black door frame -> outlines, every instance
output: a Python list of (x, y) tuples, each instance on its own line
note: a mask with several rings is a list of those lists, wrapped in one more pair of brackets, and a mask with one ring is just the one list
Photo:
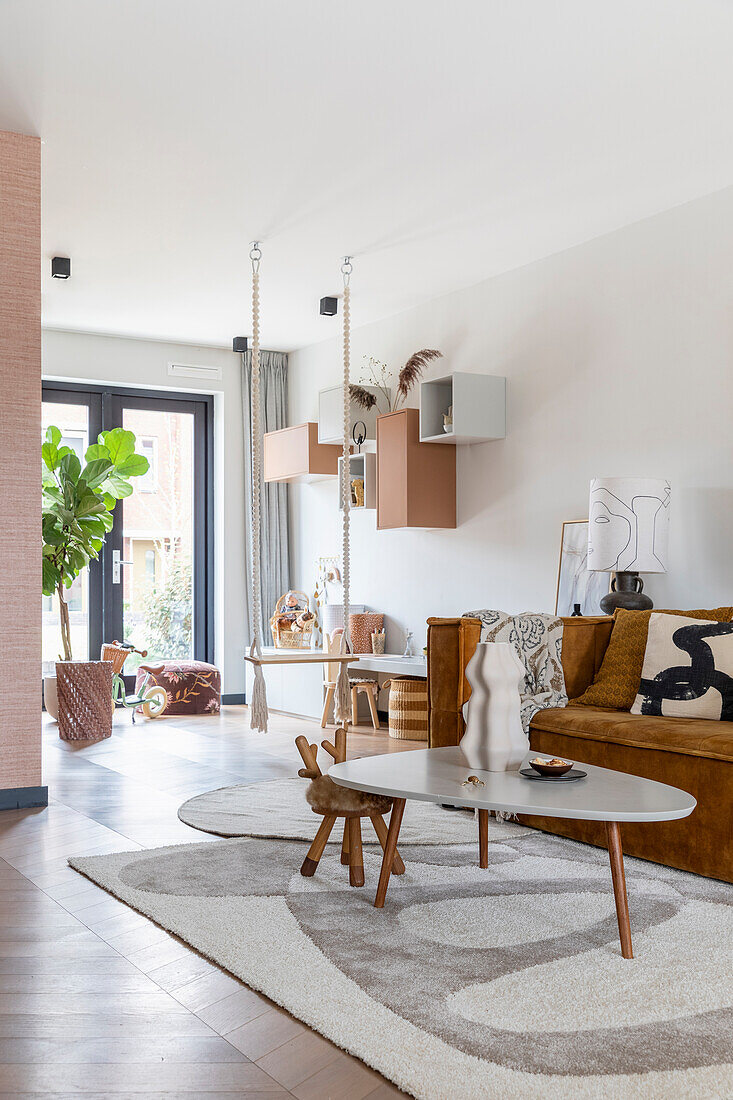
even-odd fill
[[(214, 450), (213, 443), (214, 399), (211, 395), (117, 386), (66, 382), (43, 379), (42, 400), (87, 405), (89, 412), (89, 440), (94, 443), (100, 431), (121, 425), (123, 407), (164, 410), (168, 406), (175, 406), (175, 411), (190, 413), (194, 418), (193, 546), (194, 561), (193, 582), (193, 659), (213, 662), (215, 629), (214, 612)], [(99, 560), (89, 564), (89, 605), (101, 607), (101, 615), (89, 615), (89, 651), (91, 660), (100, 652), (103, 641), (111, 641), (116, 623), (122, 623), (122, 585), (112, 585), (111, 555), (114, 549), (122, 550), (122, 530), (113, 528), (105, 541)]]

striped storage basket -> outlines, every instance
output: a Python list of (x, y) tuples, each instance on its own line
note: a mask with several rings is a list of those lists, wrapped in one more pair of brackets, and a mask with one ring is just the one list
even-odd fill
[(389, 680), (389, 737), (421, 741), (428, 741), (428, 712), (427, 679), (401, 678)]

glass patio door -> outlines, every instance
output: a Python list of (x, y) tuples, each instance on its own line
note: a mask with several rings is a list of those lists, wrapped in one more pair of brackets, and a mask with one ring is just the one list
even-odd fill
[[(133, 495), (116, 503), (113, 529), (108, 535), (99, 560), (70, 589), (72, 638), (75, 659), (98, 658), (102, 641), (123, 640), (148, 653), (148, 659), (211, 659), (213, 646), (212, 491), (212, 398), (196, 395), (184, 397), (129, 390), (105, 390), (99, 387), (65, 389), (44, 385), (43, 428), (54, 422), (62, 431), (65, 443), (82, 454), (100, 430), (120, 426), (136, 434), (136, 450), (149, 460), (149, 473), (133, 480)], [(58, 612), (56, 599), (44, 599), (44, 671), (52, 671), (58, 648)], [(131, 654), (125, 665), (125, 676), (133, 677), (141, 658)]]

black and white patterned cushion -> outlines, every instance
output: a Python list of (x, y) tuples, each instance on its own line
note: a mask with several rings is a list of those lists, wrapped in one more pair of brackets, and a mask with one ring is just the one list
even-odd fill
[(650, 617), (648, 635), (639, 690), (631, 710), (634, 714), (733, 721), (733, 622), (714, 622), (655, 612)]

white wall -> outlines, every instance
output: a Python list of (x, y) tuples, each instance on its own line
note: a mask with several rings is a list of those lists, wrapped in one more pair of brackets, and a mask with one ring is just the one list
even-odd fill
[[(215, 661), (222, 672), (223, 691), (228, 694), (244, 693), (244, 670), (246, 595), (244, 540), (244, 513), (243, 450), (240, 357), (224, 349), (47, 330), (43, 334), (43, 377), (68, 381), (125, 384), (130, 386), (215, 394)], [(198, 379), (178, 380), (168, 376), (168, 362), (222, 367), (222, 380), (203, 384)]]
[[(733, 189), (729, 189), (354, 332), (352, 362), (359, 370), (365, 353), (398, 367), (419, 347), (439, 347), (446, 357), (429, 373), (434, 377), (449, 369), (504, 375), (508, 378), (507, 440), (458, 448), (456, 531), (376, 531), (375, 512), (352, 516), (352, 599), (390, 615), (388, 648), (401, 646), (406, 625), (422, 647), (428, 615), (454, 615), (476, 607), (553, 611), (561, 522), (586, 516), (591, 476), (644, 475), (670, 478), (673, 493), (669, 574), (645, 578), (656, 606), (712, 606), (733, 601)], [(340, 519), (335, 481), (295, 486), (291, 492), (293, 584), (312, 591), (315, 557), (340, 550)], [(317, 418), (317, 390), (338, 383), (340, 372), (338, 337), (290, 355), (290, 422)], [(359, 317), (359, 259), (352, 278), (352, 319)]]

